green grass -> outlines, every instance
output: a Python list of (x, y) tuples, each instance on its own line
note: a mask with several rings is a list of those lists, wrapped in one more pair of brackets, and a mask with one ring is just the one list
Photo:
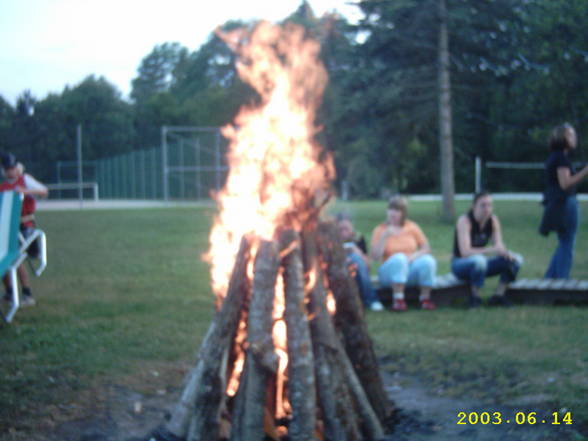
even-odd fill
[[(32, 282), (39, 306), (17, 312), (13, 325), (0, 327), (0, 439), (31, 439), (30, 434), (63, 420), (72, 417), (71, 407), (81, 407), (84, 395), (113, 384), (133, 384), (148, 393), (162, 387), (180, 385), (182, 369), (191, 361), (214, 313), (207, 265), (200, 259), (207, 246), (213, 208), (171, 208), (135, 210), (49, 212), (39, 213), (39, 222), (48, 235), (49, 265), (42, 277)], [(474, 311), (443, 309), (431, 313), (412, 310), (404, 314), (368, 313), (368, 324), (385, 368), (417, 374), (427, 381), (437, 393), (466, 396), (486, 402), (510, 403), (535, 394), (545, 397), (541, 405), (572, 410), (575, 419), (588, 422), (588, 332), (588, 309), (571, 307), (518, 307), (507, 310), (482, 309)], [(495, 210), (501, 218), (507, 247), (524, 254), (526, 261), (520, 277), (541, 277), (554, 246), (555, 237), (545, 239), (536, 233), (541, 206), (530, 202), (497, 202)], [(439, 273), (448, 272), (454, 227), (438, 220), (438, 203), (411, 203), (409, 216), (423, 227), (439, 260)], [(385, 204), (381, 202), (338, 203), (331, 211), (346, 210), (352, 214), (356, 227), (368, 236), (374, 226), (384, 219)], [(581, 222), (573, 277), (588, 279), (587, 222)], [(489, 283), (484, 295), (489, 295), (494, 283)], [(458, 211), (465, 210), (466, 204), (458, 204)], [(162, 373), (156, 379), (151, 373), (155, 371)]]
[[(415, 374), (426, 380), (433, 391), (452, 396), (465, 396), (491, 403), (525, 403), (532, 409), (534, 400), (546, 410), (571, 409), (577, 421), (588, 424), (588, 337), (588, 309), (575, 307), (539, 307), (521, 306), (505, 310), (483, 308), (476, 310), (439, 309), (432, 314), (413, 310), (403, 314), (389, 314), (369, 313), (368, 324), (379, 355), (385, 356), (385, 368), (394, 371), (398, 370)], [(518, 277), (537, 278), (542, 277), (556, 244), (555, 235), (545, 238), (536, 233), (542, 207), (536, 202), (498, 202), (494, 206), (502, 224), (504, 240), (508, 248), (523, 254), (526, 261)], [(439, 264), (439, 274), (449, 272), (454, 226), (439, 221), (438, 204), (412, 202), (409, 208), (409, 217), (419, 223), (427, 235)], [(383, 222), (385, 206), (382, 202), (364, 202), (337, 205), (332, 211), (344, 210), (350, 213), (357, 228), (368, 236), (376, 223)], [(577, 240), (577, 247), (572, 277), (588, 279), (587, 220), (581, 219)], [(492, 278), (484, 288), (484, 297), (491, 295), (498, 280)], [(469, 203), (457, 203), (458, 213), (466, 211)], [(586, 204), (582, 204), (582, 211), (587, 212)]]

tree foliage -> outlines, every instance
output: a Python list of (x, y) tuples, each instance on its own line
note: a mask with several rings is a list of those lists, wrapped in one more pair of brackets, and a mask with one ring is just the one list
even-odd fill
[[(351, 24), (335, 12), (317, 18), (306, 1), (285, 20), (304, 25), (309, 36), (321, 40), (321, 56), (330, 76), (317, 123), (323, 127), (318, 141), (334, 154), (338, 181), (347, 181), (353, 197), (377, 197), (390, 192), (439, 192), (438, 55), (439, 24), (438, 0), (360, 0), (356, 3), (364, 18), (357, 24)], [(581, 145), (588, 141), (588, 132), (584, 128), (588, 119), (588, 63), (588, 3), (583, 0), (447, 0), (456, 191), (460, 192), (473, 190), (473, 162), (475, 155), (487, 160), (512, 161), (542, 161), (546, 155), (546, 139), (551, 127), (566, 120), (578, 127)], [(213, 31), (207, 41), (193, 52), (177, 43), (164, 42), (154, 47), (140, 62), (128, 101), (106, 78), (90, 76), (78, 84), (40, 99), (25, 90), (13, 106), (0, 97), (0, 149), (13, 151), (44, 180), (54, 180), (55, 161), (75, 159), (75, 127), (82, 123), (84, 159), (104, 158), (132, 150), (150, 148), (159, 144), (161, 125), (220, 126), (232, 121), (240, 106), (256, 100), (255, 92), (240, 80), (235, 70), (234, 55)], [(512, 174), (509, 179), (491, 175), (484, 184), (491, 190), (537, 190), (542, 183), (533, 182), (524, 174)], [(225, 31), (255, 23), (231, 21), (220, 27)]]

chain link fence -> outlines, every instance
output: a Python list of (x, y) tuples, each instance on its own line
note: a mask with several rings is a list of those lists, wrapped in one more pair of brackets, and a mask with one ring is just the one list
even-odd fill
[[(100, 199), (140, 199), (163, 200), (200, 200), (210, 198), (212, 193), (221, 189), (224, 184), (228, 168), (225, 162), (226, 140), (221, 137), (219, 127), (182, 127), (164, 126), (161, 130), (161, 145), (94, 161), (83, 161), (83, 181), (88, 184), (97, 183)], [(78, 170), (76, 161), (61, 161), (56, 164), (57, 178), (56, 190), (51, 197), (64, 198), (75, 197)], [(84, 198), (89, 197), (89, 190), (84, 190)], [(72, 184), (69, 189), (63, 184)]]

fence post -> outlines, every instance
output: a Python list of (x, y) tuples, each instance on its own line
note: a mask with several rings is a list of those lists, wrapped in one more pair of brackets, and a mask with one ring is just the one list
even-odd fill
[(163, 187), (162, 186), (163, 193), (163, 197), (164, 201), (167, 201), (169, 197), (168, 180), (168, 174), (167, 151), (167, 127), (163, 125), (161, 129), (162, 159), (162, 175), (163, 175), (162, 179)]
[(78, 164), (78, 193), (80, 208), (82, 208), (83, 204), (83, 189), (82, 185), (83, 181), (83, 173), (82, 150), (82, 125), (78, 123), (76, 133), (77, 160)]
[(478, 155), (475, 158), (475, 193), (479, 193), (481, 190), (481, 159)]

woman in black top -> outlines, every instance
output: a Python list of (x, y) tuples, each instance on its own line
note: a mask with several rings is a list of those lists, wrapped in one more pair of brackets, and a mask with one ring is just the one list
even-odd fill
[(470, 302), (471, 306), (478, 306), (482, 303), (479, 294), (479, 290), (483, 285), (486, 277), (500, 274), (500, 281), (495, 293), (488, 302), (492, 305), (508, 306), (509, 302), (504, 296), (508, 282), (513, 282), (522, 263), (522, 256), (507, 250), (502, 239), (501, 226), (497, 216), (493, 213), (492, 196), (486, 192), (480, 192), (474, 196), (472, 208), (458, 219), (454, 237), (454, 245), (451, 269), (455, 276), (471, 283), (472, 295)]
[(571, 124), (565, 123), (555, 128), (552, 132), (549, 143), (552, 152), (545, 163), (546, 177), (546, 186), (543, 199), (544, 213), (539, 230), (541, 234), (546, 235), (551, 231), (556, 231), (558, 236), (558, 245), (553, 255), (544, 278), (569, 278), (573, 261), (575, 239), (578, 222), (578, 206), (576, 198), (576, 187), (588, 173), (588, 165), (576, 173), (569, 157), (569, 153), (577, 148), (577, 135)]

